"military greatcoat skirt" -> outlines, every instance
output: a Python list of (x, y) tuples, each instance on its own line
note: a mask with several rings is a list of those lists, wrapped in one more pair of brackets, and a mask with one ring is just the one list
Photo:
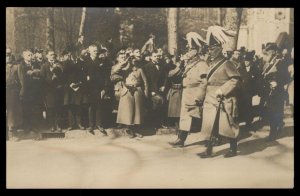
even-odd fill
[[(237, 119), (238, 115), (238, 107), (236, 95), (236, 90), (238, 86), (240, 75), (234, 65), (230, 61), (225, 61), (208, 79), (207, 89), (203, 107), (203, 117), (201, 133), (203, 134), (205, 140), (209, 140), (213, 127), (215, 121), (219, 103), (216, 94), (216, 90), (220, 89), (225, 97), (221, 106), (219, 119), (218, 124), (218, 134), (230, 138), (236, 138), (239, 133), (239, 124)], [(213, 66), (208, 73), (212, 70)]]

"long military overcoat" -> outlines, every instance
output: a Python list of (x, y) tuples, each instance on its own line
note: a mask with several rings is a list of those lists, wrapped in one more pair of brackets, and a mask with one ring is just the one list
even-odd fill
[(202, 107), (198, 104), (203, 101), (205, 97), (206, 83), (205, 76), (208, 70), (208, 64), (204, 61), (199, 58), (200, 57), (195, 57), (195, 58), (186, 63), (185, 70), (183, 73), (183, 87), (181, 107), (179, 129), (185, 131), (190, 131), (192, 123), (192, 118), (202, 118)]
[(203, 117), (201, 133), (203, 134), (205, 139), (207, 140), (209, 139), (213, 129), (213, 125), (215, 121), (218, 107), (219, 103), (215, 92), (219, 89), (225, 97), (224, 96), (223, 104), (220, 110), (220, 114), (218, 124), (218, 134), (230, 138), (236, 138), (239, 133), (239, 125), (237, 120), (238, 114), (238, 107), (236, 95), (236, 91), (239, 84), (240, 79), (240, 75), (235, 66), (231, 62), (226, 60), (221, 56), (210, 63), (210, 68), (207, 75), (207, 85), (206, 96), (204, 101), (203, 110)]

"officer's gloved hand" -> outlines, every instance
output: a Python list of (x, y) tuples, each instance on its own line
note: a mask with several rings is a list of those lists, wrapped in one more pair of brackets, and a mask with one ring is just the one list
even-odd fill
[(203, 101), (199, 100), (195, 100), (196, 105), (200, 106), (199, 107), (203, 106)]
[(224, 98), (223, 91), (222, 93), (221, 89), (217, 89), (219, 90), (216, 90), (215, 95), (216, 93), (216, 97), (219, 102)]

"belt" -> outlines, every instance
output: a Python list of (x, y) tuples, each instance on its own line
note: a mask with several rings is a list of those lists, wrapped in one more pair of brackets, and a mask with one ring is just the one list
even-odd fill
[(181, 84), (172, 84), (172, 87), (170, 88), (177, 89), (182, 89), (183, 85)]
[(208, 86), (222, 86), (223, 84), (216, 82), (208, 82)]
[(197, 87), (201, 84), (199, 83), (192, 83), (194, 84), (189, 84), (182, 87), (184, 88), (192, 88)]

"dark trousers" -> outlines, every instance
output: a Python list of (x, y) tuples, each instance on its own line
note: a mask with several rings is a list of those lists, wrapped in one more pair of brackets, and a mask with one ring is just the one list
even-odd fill
[(79, 111), (80, 107), (77, 105), (69, 105), (68, 108), (68, 115), (69, 127), (79, 127), (77, 126), (81, 125), (80, 114), (80, 109)]
[(51, 128), (62, 128), (63, 126), (61, 120), (62, 122), (63, 114), (63, 109), (65, 109), (61, 106), (62, 107), (57, 106), (56, 107), (52, 107), (47, 109), (47, 115), (48, 123)]
[(151, 109), (148, 114), (148, 120), (147, 118), (150, 127), (157, 128), (158, 128), (163, 124), (164, 118), (163, 108), (161, 107), (157, 107), (159, 108)]
[(94, 128), (98, 126), (102, 127), (103, 121), (102, 104), (100, 103), (91, 103), (89, 107), (89, 126), (93, 128)]
[(81, 125), (86, 128), (89, 127), (89, 105), (87, 104), (84, 104), (80, 105), (80, 107)]
[(277, 136), (279, 132), (282, 127), (282, 116), (281, 112), (269, 112), (269, 117), (270, 131), (269, 138), (272, 139), (276, 139)]
[(25, 130), (26, 131), (38, 131), (41, 127), (41, 122), (43, 121), (42, 116), (42, 106), (40, 105), (35, 104), (31, 102), (25, 102), (27, 101), (23, 102), (23, 127)]

